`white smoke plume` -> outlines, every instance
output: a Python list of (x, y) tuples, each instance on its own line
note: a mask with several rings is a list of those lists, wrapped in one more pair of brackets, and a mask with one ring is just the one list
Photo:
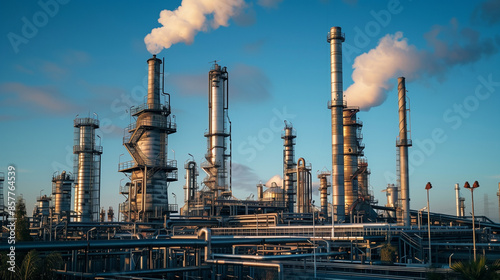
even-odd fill
[(435, 25), (424, 37), (433, 50), (419, 50), (416, 46), (408, 44), (408, 39), (403, 37), (403, 33), (399, 32), (393, 35), (386, 35), (380, 41), (377, 47), (357, 57), (353, 65), (354, 70), (352, 75), (353, 83), (345, 92), (346, 99), (349, 106), (357, 106), (366, 111), (383, 103), (387, 97), (387, 93), (395, 86), (397, 77), (403, 76), (409, 81), (425, 77), (436, 77), (440, 82), (446, 75), (446, 71), (456, 65), (463, 65), (472, 63), (497, 52), (498, 49), (492, 38), (479, 39), (480, 33), (467, 27), (459, 30), (457, 20), (453, 18), (448, 26)]
[(269, 188), (272, 186), (272, 183), (276, 183), (277, 186), (282, 186), (283, 184), (283, 180), (281, 176), (279, 175), (275, 175), (269, 179), (265, 184), (266, 187)]
[(180, 6), (175, 11), (163, 10), (160, 14), (158, 21), (162, 26), (154, 29), (144, 38), (148, 51), (153, 54), (158, 54), (163, 48), (167, 49), (173, 44), (180, 42), (191, 44), (194, 40), (194, 36), (200, 31), (207, 31), (211, 28), (216, 29), (221, 26), (227, 26), (230, 18), (238, 14), (245, 5), (244, 0), (183, 0)]

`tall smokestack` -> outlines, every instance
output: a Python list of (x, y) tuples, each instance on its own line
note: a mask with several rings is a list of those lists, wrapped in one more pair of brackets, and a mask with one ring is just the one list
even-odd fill
[(327, 41), (330, 43), (331, 57), (331, 99), (328, 104), (329, 109), (331, 109), (332, 131), (332, 177), (334, 216), (337, 221), (343, 221), (345, 218), (344, 170), (344, 156), (343, 151), (344, 147), (343, 132), (343, 110), (344, 106), (343, 94), (342, 71), (342, 43), (346, 39), (340, 27), (332, 27), (327, 37)]
[(410, 226), (411, 224), (410, 216), (409, 193), (409, 182), (408, 151), (408, 147), (412, 145), (411, 139), (408, 138), (407, 119), (406, 96), (405, 78), (401, 76), (398, 80), (398, 94), (399, 102), (398, 100), (399, 110), (399, 136), (396, 145), (399, 149), (400, 165), (401, 190), (402, 212), (402, 221), (401, 221), (404, 226)]
[(154, 56), (147, 61), (148, 65), (148, 89), (147, 104), (149, 109), (154, 109), (155, 105), (159, 107), (161, 103), (160, 102), (160, 66), (162, 62), (160, 59), (156, 58), (156, 55), (152, 55)]

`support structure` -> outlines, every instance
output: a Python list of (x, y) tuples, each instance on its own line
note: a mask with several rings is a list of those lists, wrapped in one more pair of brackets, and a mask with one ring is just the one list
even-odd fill
[(91, 222), (99, 220), (100, 202), (100, 179), (102, 146), (96, 144), (96, 135), (95, 131), (99, 126), (99, 121), (96, 114), (96, 118), (76, 118), (74, 121), (75, 134), (73, 151), (74, 155), (74, 171), (76, 184), (75, 187), (74, 210), (77, 216), (75, 221), (80, 222)]
[(400, 176), (401, 180), (400, 184), (401, 188), (401, 204), (402, 216), (399, 223), (405, 226), (410, 226), (411, 224), (410, 216), (409, 179), (408, 152), (408, 147), (412, 146), (412, 142), (408, 134), (409, 130), (407, 124), (407, 116), (406, 95), (405, 78), (401, 76), (398, 80), (399, 127), (399, 136), (396, 142), (396, 146), (399, 147)]
[(343, 110), (345, 106), (343, 98), (342, 63), (342, 43), (345, 39), (344, 33), (342, 33), (340, 27), (332, 27), (328, 33), (327, 40), (330, 44), (331, 66), (331, 98), (328, 103), (328, 107), (331, 111), (332, 141), (332, 186), (333, 202), (335, 221), (340, 222), (345, 220), (344, 163), (344, 156), (343, 151), (344, 147), (343, 130)]
[(126, 129), (123, 143), (134, 160), (119, 164), (119, 172), (130, 173), (131, 181), (126, 188), (119, 191), (127, 196), (127, 200), (120, 206), (120, 210), (124, 216), (124, 221), (143, 221), (162, 220), (164, 216), (177, 211), (176, 207), (170, 207), (168, 200), (168, 186), (170, 182), (177, 181), (177, 161), (168, 159), (168, 135), (176, 132), (176, 126), (173, 115), (171, 117), (170, 95), (164, 93), (164, 97), (169, 98), (161, 103), (160, 78), (160, 66), (163, 62), (154, 55), (148, 62), (148, 94), (146, 103), (131, 108), (131, 115), (136, 121), (130, 124)]

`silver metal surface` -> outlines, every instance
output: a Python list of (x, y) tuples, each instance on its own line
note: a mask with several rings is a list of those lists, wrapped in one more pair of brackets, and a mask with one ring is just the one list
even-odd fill
[(229, 120), (228, 115), (228, 73), (226, 67), (221, 68), (216, 62), (209, 72), (209, 127), (208, 131), (205, 135), (207, 138), (207, 146), (206, 162), (202, 163), (202, 168), (208, 175), (204, 180), (204, 184), (213, 192), (216, 198), (228, 193), (229, 189), (228, 160), (231, 155), (227, 148), (227, 138), (231, 136), (228, 124)]
[(297, 165), (297, 209), (296, 213), (312, 213), (312, 182), (311, 169), (311, 165), (306, 163), (304, 158), (299, 158)]
[(331, 66), (331, 98), (329, 105), (331, 112), (332, 140), (332, 184), (333, 204), (335, 212), (334, 214), (337, 221), (343, 221), (345, 218), (345, 202), (344, 177), (343, 132), (343, 114), (344, 102), (343, 98), (342, 65), (342, 43), (345, 39), (340, 27), (332, 27), (328, 35), (327, 40), (330, 44)]
[(458, 183), (456, 183), (455, 186), (456, 203), (456, 214), (459, 218), (461, 216), (460, 205), (460, 188)]
[[(397, 208), (398, 206), (398, 191), (397, 187), (393, 184), (389, 184), (386, 189), (385, 191), (386, 191), (387, 202), (386, 207)], [(390, 217), (395, 218), (396, 216), (395, 212), (393, 212), (389, 211), (388, 214)]]
[(52, 179), (52, 192), (54, 207), (54, 215), (61, 217), (65, 216), (70, 213), (71, 207), (71, 188), (74, 181), (73, 176), (65, 172), (67, 171), (62, 171), (61, 174), (54, 175)]
[(297, 188), (296, 182), (297, 182), (296, 166), (294, 154), (294, 148), (295, 144), (296, 132), (291, 123), (290, 123), (285, 120), (285, 126), (281, 137), (284, 141), (283, 154), (283, 187), (286, 194), (286, 203), (288, 210), (288, 212), (293, 213), (294, 211), (296, 198)]
[(95, 140), (96, 136), (95, 131), (99, 126), (99, 120), (96, 118), (77, 118), (74, 120), (75, 134), (75, 144), (73, 148), (75, 156), (75, 168), (74, 173), (76, 177), (74, 205), (74, 211), (78, 214), (74, 221), (81, 222), (98, 221), (99, 217), (100, 203), (100, 163), (102, 151), (102, 147), (97, 145)]
[(194, 161), (189, 161), (185, 163), (184, 167), (186, 171), (185, 180), (186, 178), (186, 184), (184, 187), (185, 193), (185, 197), (184, 201), (186, 206), (186, 215), (189, 215), (190, 211), (190, 204), (194, 203), (196, 199), (198, 186), (197, 185), (197, 176), (199, 175), (196, 162)]
[(358, 158), (361, 151), (358, 150), (361, 136), (361, 123), (357, 119), (357, 112), (359, 112), (359, 108), (355, 107), (348, 107), (343, 109), (343, 119), (344, 159), (344, 180), (345, 202), (345, 211), (346, 215), (350, 215), (349, 210), (353, 204), (358, 198), (358, 176), (359, 172), (358, 165)]
[(328, 177), (332, 174), (328, 171), (324, 171), (319, 173), (318, 174), (317, 176), (319, 180), (320, 178), (320, 188), (319, 186), (320, 195), (321, 211), (324, 218), (328, 217), (328, 188), (332, 186), (328, 183)]
[(404, 76), (403, 77), (398, 78), (398, 94), (399, 116), (399, 136), (397, 141), (397, 145), (399, 148), (399, 154), (401, 186), (401, 199), (402, 221), (399, 222), (405, 226), (411, 226), (411, 221), (410, 217), (409, 178), (408, 153), (408, 147), (411, 146), (411, 140), (408, 136), (407, 119), (406, 92), (405, 81)]
[(171, 212), (168, 202), (168, 183), (177, 180), (177, 165), (175, 160), (168, 160), (168, 135), (176, 132), (175, 122), (171, 114), (169, 101), (161, 102), (161, 96), (160, 79), (161, 75), (160, 68), (162, 61), (154, 56), (147, 60), (148, 66), (148, 91), (146, 103), (130, 109), (131, 113), (137, 120), (126, 128), (126, 135), (123, 143), (134, 160), (130, 163), (119, 163), (120, 172), (131, 173), (129, 187), (126, 191), (127, 201), (120, 206), (120, 211), (127, 221), (148, 221), (162, 219)]

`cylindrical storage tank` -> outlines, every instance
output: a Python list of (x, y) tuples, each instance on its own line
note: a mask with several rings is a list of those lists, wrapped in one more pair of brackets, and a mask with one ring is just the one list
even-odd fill
[(263, 192), (262, 196), (262, 200), (265, 201), (278, 202), (282, 202), (283, 200), (283, 189), (280, 187), (274, 182), (272, 182), (270, 187), (265, 191)]
[(52, 179), (52, 183), (53, 185), (52, 190), (52, 194), (54, 206), (54, 215), (62, 217), (67, 215), (71, 209), (71, 188), (74, 181), (71, 175), (67, 174), (65, 170), (59, 175), (54, 175)]

